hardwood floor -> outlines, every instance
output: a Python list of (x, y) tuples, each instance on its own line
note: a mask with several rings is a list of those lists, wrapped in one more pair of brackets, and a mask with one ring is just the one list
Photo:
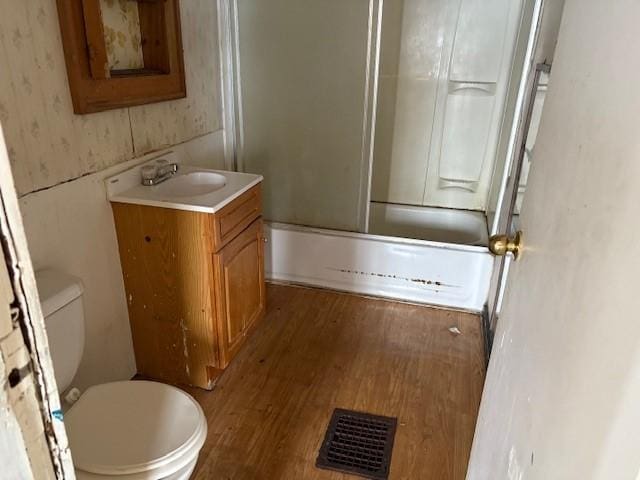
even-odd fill
[[(267, 316), (220, 379), (215, 391), (189, 390), (201, 404), (208, 418), (209, 433), (192, 479), (267, 479), (350, 479), (355, 477), (315, 468), (315, 460), (333, 409), (338, 407), (397, 417), (398, 425), (389, 479), (464, 480), (485, 373), (480, 319), (475, 315), (391, 302), (320, 290), (276, 285), (268, 285)], [(463, 334), (456, 336), (447, 330), (456, 325)]]

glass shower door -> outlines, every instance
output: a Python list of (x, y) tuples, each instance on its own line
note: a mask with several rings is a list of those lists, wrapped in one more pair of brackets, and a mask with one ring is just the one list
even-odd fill
[(378, 0), (235, 0), (236, 44), (236, 106), (238, 122), (237, 161), (239, 170), (263, 175), (264, 214), (266, 220), (317, 227), (361, 232), (365, 228), (371, 151), (371, 130), (374, 90)]

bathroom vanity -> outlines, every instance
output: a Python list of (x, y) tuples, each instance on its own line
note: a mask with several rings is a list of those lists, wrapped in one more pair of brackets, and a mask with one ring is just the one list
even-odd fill
[(124, 173), (107, 181), (117, 234), (138, 374), (172, 383), (188, 384), (208, 389), (212, 388), (216, 379), (237, 353), (265, 313), (264, 250), (261, 192), (261, 176), (241, 173), (216, 171), (180, 166), (174, 178), (155, 186), (141, 186), (139, 171)]

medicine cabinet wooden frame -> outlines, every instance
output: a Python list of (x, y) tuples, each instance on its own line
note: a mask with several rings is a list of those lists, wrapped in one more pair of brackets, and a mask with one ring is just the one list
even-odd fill
[(57, 0), (59, 20), (72, 100), (75, 114), (83, 114), (186, 97), (186, 90), (179, 9), (179, 0), (130, 0), (138, 3), (141, 39), (144, 68), (129, 70), (109, 70), (102, 17), (99, 0)]

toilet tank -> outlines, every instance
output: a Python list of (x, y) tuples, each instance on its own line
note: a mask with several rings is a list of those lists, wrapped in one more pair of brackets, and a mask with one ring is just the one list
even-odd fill
[(60, 394), (69, 388), (78, 368), (83, 352), (85, 338), (84, 325), (84, 313), (82, 301), (83, 286), (78, 278), (56, 270), (46, 269), (35, 272), (35, 275), (48, 338), (50, 353), (52, 358), (57, 386)]

